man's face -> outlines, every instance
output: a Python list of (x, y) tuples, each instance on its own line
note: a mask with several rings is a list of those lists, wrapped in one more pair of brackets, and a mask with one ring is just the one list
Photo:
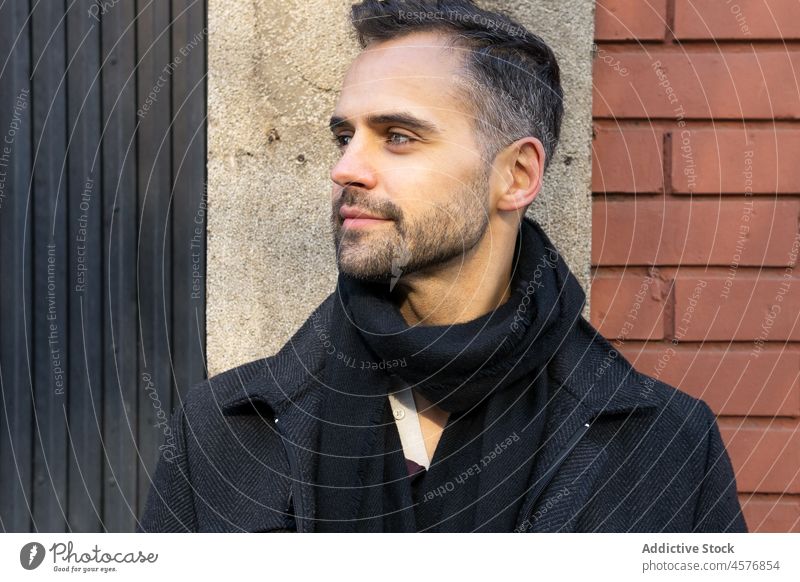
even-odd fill
[[(489, 223), (489, 160), (482, 159), (468, 105), (458, 101), (456, 87), (460, 79), (453, 77), (461, 59), (457, 51), (444, 51), (443, 38), (436, 33), (414, 33), (406, 37), (371, 45), (356, 58), (345, 76), (342, 91), (332, 118), (332, 132), (342, 155), (332, 170), (332, 225), (338, 265), (341, 272), (363, 280), (383, 281), (442, 265), (459, 257), (479, 243)], [(341, 215), (370, 215), (381, 220), (346, 218)]]

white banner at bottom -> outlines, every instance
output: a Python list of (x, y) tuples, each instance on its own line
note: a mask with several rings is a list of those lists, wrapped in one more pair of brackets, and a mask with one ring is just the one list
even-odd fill
[(161, 580), (171, 576), (232, 580), (237, 576), (255, 575), (266, 580), (302, 580), (316, 576), (327, 582), (352, 581), (408, 582), (409, 578), (463, 580), (561, 579), (612, 577), (615, 581), (638, 580), (769, 580), (800, 580), (800, 536), (793, 534), (333, 534), (1, 534), (0, 539), (0, 572), (3, 580)]

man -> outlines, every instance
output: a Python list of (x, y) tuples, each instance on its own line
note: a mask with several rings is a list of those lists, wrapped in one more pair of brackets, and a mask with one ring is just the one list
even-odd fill
[(235, 368), (194, 387), (171, 421), (173, 444), (160, 460), (140, 528), (144, 531), (458, 532), (643, 531), (747, 531), (736, 496), (735, 479), (712, 412), (706, 404), (636, 371), (581, 317), (585, 294), (546, 235), (527, 215), (557, 144), (563, 109), (558, 64), (546, 43), (506, 16), (482, 10), (469, 1), (370, 1), (353, 6), (352, 22), (363, 50), (349, 68), (329, 126), (341, 155), (331, 171), (333, 236), (339, 270), (338, 287), (313, 313), (277, 355)]

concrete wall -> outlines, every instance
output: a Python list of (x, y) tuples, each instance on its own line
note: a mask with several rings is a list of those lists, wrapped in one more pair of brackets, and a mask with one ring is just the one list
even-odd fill
[[(350, 36), (347, 16), (351, 0), (254, 0), (249, 2), (209, 0), (208, 97), (208, 260), (207, 355), (209, 375), (276, 352), (335, 286), (337, 272), (329, 225), (330, 169), (337, 155), (330, 146), (326, 123), (334, 105), (344, 71), (359, 50)], [(562, 65), (566, 115), (560, 147), (546, 178), (546, 188), (530, 212), (543, 224), (586, 288), (590, 262), (591, 208), (590, 204), (591, 66), (594, 3), (589, 0), (531, 0), (514, 2), (497, 0), (478, 3), (490, 9), (506, 8), (530, 29), (544, 37), (555, 49)]]

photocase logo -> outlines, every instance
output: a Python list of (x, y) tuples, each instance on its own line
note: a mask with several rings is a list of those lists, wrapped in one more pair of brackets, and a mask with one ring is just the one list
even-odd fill
[(20, 552), (20, 562), (23, 568), (27, 570), (32, 570), (38, 567), (43, 561), (45, 557), (45, 549), (42, 544), (35, 542), (31, 542), (24, 545)]
[(403, 272), (403, 268), (407, 265), (411, 258), (411, 252), (404, 247), (399, 256), (394, 257), (392, 260), (392, 268), (391, 266), (392, 275), (390, 285), (390, 292), (392, 291)]

